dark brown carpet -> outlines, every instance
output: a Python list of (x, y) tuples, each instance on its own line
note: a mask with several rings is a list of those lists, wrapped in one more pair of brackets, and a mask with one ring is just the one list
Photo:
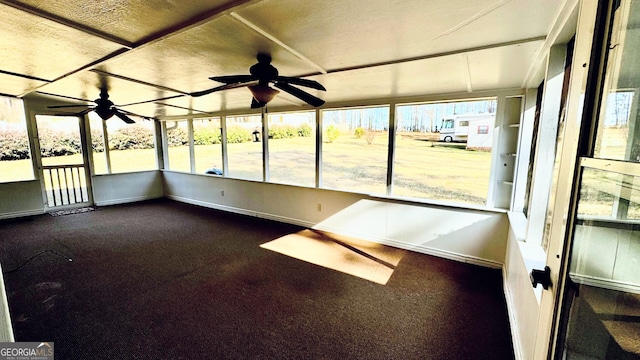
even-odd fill
[(45, 215), (23, 219), (0, 221), (0, 254), (16, 341), (55, 341), (56, 359), (514, 359), (500, 271), (409, 252), (400, 260), (387, 284), (382, 285), (263, 249), (259, 245), (303, 229), (299, 227), (163, 200), (126, 205), (102, 207), (90, 212), (56, 217)]

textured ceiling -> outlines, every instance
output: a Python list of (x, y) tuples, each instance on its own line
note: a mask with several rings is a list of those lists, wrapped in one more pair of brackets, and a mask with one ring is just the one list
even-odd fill
[[(565, 1), (553, 0), (335, 0), (313, 1), (285, 0), (180, 0), (49, 0), (0, 1), (0, 94), (22, 97), (33, 93), (53, 95), (67, 101), (97, 99), (101, 83), (107, 83), (111, 101), (122, 108), (149, 116), (178, 116), (192, 113), (249, 109), (251, 94), (244, 88), (221, 91), (196, 98), (188, 94), (221, 85), (207, 78), (214, 76), (247, 74), (259, 51), (271, 54), (275, 66), (283, 76), (302, 76), (322, 83), (328, 91), (304, 90), (331, 103), (393, 97), (413, 96), (522, 87), (536, 62), (554, 22), (565, 10)], [(270, 107), (298, 105), (303, 109), (309, 105), (282, 91), (271, 103)]]

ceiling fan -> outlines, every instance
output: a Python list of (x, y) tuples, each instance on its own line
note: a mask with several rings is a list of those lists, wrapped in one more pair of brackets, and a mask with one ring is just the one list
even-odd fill
[(325, 87), (316, 81), (294, 77), (279, 76), (278, 70), (271, 63), (272, 59), (270, 55), (265, 53), (258, 53), (257, 58), (258, 62), (249, 68), (250, 75), (240, 75), (218, 76), (211, 77), (209, 79), (226, 84), (214, 88), (198, 92), (191, 93), (190, 95), (196, 97), (206, 95), (218, 91), (242, 87), (248, 87), (253, 96), (251, 104), (251, 108), (259, 108), (263, 107), (277, 95), (279, 91), (270, 87), (269, 84), (273, 84), (273, 86), (296, 97), (301, 100), (315, 107), (323, 105), (325, 101), (302, 90), (291, 85), (296, 85), (326, 91)]
[(116, 107), (113, 102), (109, 100), (109, 95), (106, 87), (102, 87), (100, 93), (100, 97), (93, 101), (96, 105), (94, 106), (86, 104), (70, 105), (65, 105), (49, 106), (47, 107), (52, 109), (63, 108), (69, 108), (86, 106), (87, 108), (72, 115), (84, 115), (92, 111), (99, 115), (104, 120), (108, 120), (114, 115), (128, 124), (132, 124), (136, 122), (129, 116), (136, 116), (148, 120), (153, 119), (153, 118), (140, 115), (123, 110)]

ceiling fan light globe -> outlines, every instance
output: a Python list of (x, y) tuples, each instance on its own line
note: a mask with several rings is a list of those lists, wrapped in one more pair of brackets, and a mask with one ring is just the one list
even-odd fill
[(255, 85), (251, 86), (247, 86), (256, 100), (261, 103), (267, 103), (271, 101), (279, 92), (279, 91), (265, 85)]

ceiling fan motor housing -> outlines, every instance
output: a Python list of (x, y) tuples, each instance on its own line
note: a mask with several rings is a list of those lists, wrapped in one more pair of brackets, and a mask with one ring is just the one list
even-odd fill
[(266, 85), (270, 82), (276, 80), (279, 74), (277, 69), (269, 63), (262, 63), (258, 62), (260, 63), (255, 64), (250, 67), (250, 74), (257, 78), (261, 85)]
[(115, 112), (115, 110), (113, 107), (114, 103), (109, 100), (104, 98), (100, 98), (95, 101), (97, 105), (97, 106), (94, 111), (104, 120), (107, 120), (113, 116)]

